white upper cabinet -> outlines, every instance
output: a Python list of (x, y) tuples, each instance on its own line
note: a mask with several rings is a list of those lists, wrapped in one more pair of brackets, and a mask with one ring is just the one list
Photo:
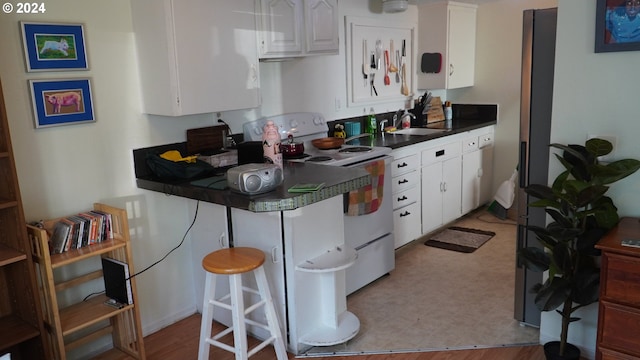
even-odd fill
[(131, 4), (143, 100), (143, 112), (157, 115), (176, 116), (252, 108), (260, 106), (258, 64), (258, 49), (256, 35), (255, 5), (253, 0), (216, 1), (204, 0), (133, 0)]
[(294, 57), (323, 54), (337, 54), (339, 46), (338, 27), (338, 11), (337, 0), (258, 0), (257, 14), (259, 31), (259, 47), (260, 57), (265, 59)]
[(450, 89), (473, 86), (474, 80), (476, 33), (476, 5), (453, 2), (441, 2), (430, 4), (423, 4), (418, 6), (419, 15), (418, 36), (419, 45), (418, 60), (420, 64), (423, 53), (440, 53), (442, 58), (440, 72), (434, 72), (424, 73), (418, 68), (418, 89)]

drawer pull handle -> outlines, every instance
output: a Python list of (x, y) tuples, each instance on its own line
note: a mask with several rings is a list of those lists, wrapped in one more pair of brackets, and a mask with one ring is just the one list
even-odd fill
[(397, 201), (403, 201), (409, 199), (405, 196), (404, 196), (397, 198)]
[(400, 215), (398, 216), (403, 217), (410, 215), (411, 213), (407, 211), (404, 211), (406, 212), (400, 214)]
[(445, 150), (443, 149), (444, 150), (440, 150), (436, 152), (436, 157), (443, 156), (445, 154)]
[(407, 166), (409, 165), (405, 162), (401, 163), (403, 164), (397, 164), (397, 168), (402, 168)]
[(399, 184), (403, 184), (409, 182), (409, 180), (405, 179), (401, 179), (403, 180), (399, 180), (398, 183)]

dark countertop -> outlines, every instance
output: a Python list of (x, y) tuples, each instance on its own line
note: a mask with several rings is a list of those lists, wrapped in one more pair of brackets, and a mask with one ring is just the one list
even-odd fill
[[(161, 146), (134, 150), (134, 162), (136, 170), (137, 186), (143, 189), (214, 203), (225, 206), (257, 212), (292, 210), (301, 207), (358, 189), (371, 183), (369, 173), (361, 168), (346, 168), (307, 163), (286, 162), (283, 169), (284, 179), (283, 183), (273, 190), (264, 194), (252, 195), (243, 194), (232, 191), (227, 188), (223, 190), (208, 188), (190, 184), (197, 179), (183, 180), (169, 180), (156, 178), (148, 168), (144, 160), (149, 151), (160, 153), (170, 149), (182, 150), (186, 143), (177, 143)], [(298, 183), (325, 183), (324, 187), (318, 191), (306, 193), (290, 193), (286, 190)], [(210, 177), (215, 174), (209, 174), (203, 178)]]
[[(334, 196), (340, 195), (370, 184), (369, 174), (363, 168), (349, 168), (329, 166), (309, 163), (285, 162), (284, 171), (284, 182), (274, 190), (266, 193), (252, 196), (235, 192), (228, 189), (220, 190), (191, 185), (192, 180), (166, 180), (155, 177), (148, 168), (145, 161), (146, 155), (150, 152), (161, 153), (168, 150), (177, 150), (186, 155), (186, 143), (177, 143), (133, 150), (137, 186), (143, 189), (219, 204), (225, 206), (259, 212), (291, 210), (324, 200)], [(364, 138), (353, 141), (352, 145), (359, 141), (361, 145), (374, 146), (383, 146), (395, 149), (414, 144), (480, 128), (496, 124), (495, 120), (488, 121), (474, 120), (451, 120), (449, 131), (422, 136), (387, 133), (383, 136), (379, 134), (372, 138)], [(286, 190), (297, 183), (322, 183), (326, 185), (316, 192), (304, 193), (290, 193)], [(427, 128), (444, 128), (445, 122), (428, 124)], [(215, 174), (208, 174), (205, 178)]]
[(376, 146), (383, 146), (395, 149), (426, 141), (444, 137), (496, 124), (496, 120), (485, 121), (479, 120), (452, 120), (449, 127), (445, 127), (445, 122), (439, 122), (430, 124), (423, 127), (434, 129), (447, 129), (447, 131), (423, 136), (402, 134), (386, 133), (383, 135), (377, 134), (375, 138), (364, 138), (353, 140), (349, 145), (353, 145), (360, 141), (359, 145)]

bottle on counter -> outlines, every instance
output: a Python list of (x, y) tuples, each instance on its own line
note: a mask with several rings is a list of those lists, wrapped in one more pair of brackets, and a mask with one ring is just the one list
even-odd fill
[(444, 107), (444, 112), (445, 120), (452, 120), (452, 110), (451, 103), (450, 101), (446, 101)]
[(277, 126), (275, 125), (273, 121), (269, 120), (265, 125), (263, 131), (262, 140), (264, 161), (267, 163), (277, 164), (282, 170), (283, 165), (282, 154), (280, 150), (280, 145), (281, 141)]
[(370, 114), (369, 114), (366, 128), (366, 132), (370, 134), (375, 134), (377, 129), (377, 123), (375, 113), (373, 107), (370, 110)]

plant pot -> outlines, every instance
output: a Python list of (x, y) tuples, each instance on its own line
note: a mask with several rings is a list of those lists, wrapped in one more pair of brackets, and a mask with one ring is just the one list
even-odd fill
[(564, 355), (559, 355), (560, 345), (560, 341), (552, 341), (544, 344), (544, 348), (545, 358), (548, 360), (580, 360), (580, 351), (578, 347), (569, 343), (566, 344)]

